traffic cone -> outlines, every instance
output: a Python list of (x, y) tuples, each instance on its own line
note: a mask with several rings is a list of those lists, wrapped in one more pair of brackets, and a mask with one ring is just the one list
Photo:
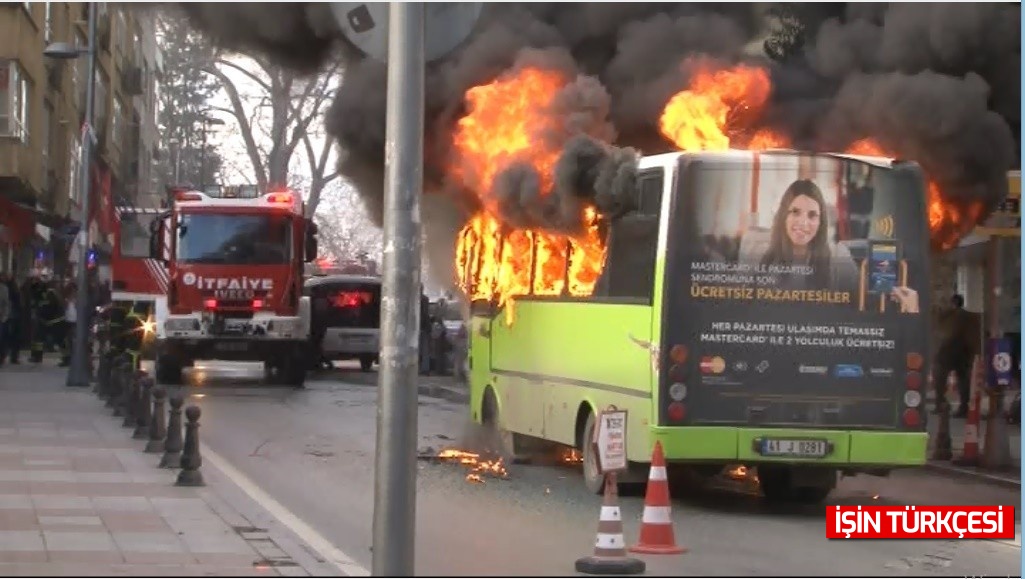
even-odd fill
[(971, 378), (971, 396), (964, 429), (964, 438), (961, 456), (953, 460), (953, 464), (960, 466), (979, 466), (979, 428), (981, 409), (981, 386), (979, 382), (981, 371), (981, 361), (977, 356), (973, 364)]
[(575, 568), (578, 572), (593, 575), (628, 575), (644, 573), (646, 566), (643, 561), (627, 556), (620, 509), (618, 505), (618, 493), (615, 475), (610, 473), (606, 476), (603, 505), (601, 509), (596, 541), (593, 555), (578, 559), (575, 564)]
[(677, 554), (687, 552), (686, 548), (676, 545), (672, 523), (670, 497), (664, 455), (660, 442), (656, 440), (647, 487), (639, 543), (631, 547), (629, 551), (648, 554)]

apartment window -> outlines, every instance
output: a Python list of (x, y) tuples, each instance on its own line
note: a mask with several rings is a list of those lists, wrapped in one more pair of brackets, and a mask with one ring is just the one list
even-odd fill
[(28, 97), (29, 89), (28, 82), (18, 62), (13, 60), (0, 61), (0, 136), (13, 137), (19, 138), (23, 143), (28, 141)]
[(50, 2), (44, 2), (45, 9), (44, 23), (44, 40), (48, 45), (52, 40), (52, 7)]
[[(73, 94), (77, 95), (77, 99), (76, 108), (80, 111), (84, 111), (86, 96), (86, 82), (88, 59), (84, 57), (74, 59), (73, 63), (74, 69), (73, 80), (75, 91)], [(80, 32), (76, 34), (78, 47), (85, 48), (89, 47), (85, 35)]]
[(49, 103), (45, 101), (43, 109), (43, 130), (41, 136), (41, 147), (42, 159), (41, 168), (44, 187), (48, 185), (48, 175), (52, 165), (51, 152), (50, 147), (51, 147), (53, 127), (52, 121), (53, 117), (53, 106)]
[(79, 185), (79, 177), (81, 146), (77, 137), (70, 139), (69, 145), (69, 164), (68, 185), (69, 199), (76, 205), (80, 204)]
[(113, 111), (111, 131), (112, 141), (123, 145), (125, 136), (124, 131), (125, 122), (123, 116), (123, 106), (119, 98), (114, 98)]

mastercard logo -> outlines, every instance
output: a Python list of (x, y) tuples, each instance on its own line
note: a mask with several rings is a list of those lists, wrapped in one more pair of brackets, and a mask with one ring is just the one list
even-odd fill
[(703, 374), (720, 374), (725, 371), (726, 364), (724, 359), (719, 356), (710, 357), (706, 356), (701, 359), (700, 365), (700, 369)]

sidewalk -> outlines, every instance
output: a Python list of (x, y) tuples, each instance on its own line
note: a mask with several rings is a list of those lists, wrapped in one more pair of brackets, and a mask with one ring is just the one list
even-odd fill
[[(1021, 480), (1020, 474), (1021, 466), (1021, 425), (1006, 425), (1010, 441), (1010, 450), (1013, 466), (1011, 470), (998, 472), (972, 467), (961, 467), (954, 465), (949, 461), (928, 461), (927, 469), (946, 474), (969, 477), (979, 480), (1010, 487), (1020, 488)], [(952, 447), (955, 457), (959, 456), (962, 451), (964, 443), (964, 428), (967, 420), (963, 418), (950, 418), (950, 428)], [(927, 419), (927, 428), (930, 438), (930, 453), (932, 446), (932, 440), (938, 425), (939, 417), (932, 413), (934, 396), (929, 394), (925, 407), (930, 413)], [(985, 417), (989, 410), (989, 400), (984, 396), (981, 408), (982, 418), (979, 425), (979, 438), (980, 452), (984, 451), (986, 426), (987, 422)], [(950, 396), (951, 407), (956, 410), (958, 403), (954, 396)]]
[(289, 576), (338, 575), (338, 571), (317, 560), (295, 535), (260, 528), (251, 521), (274, 520), (265, 513), (236, 510), (241, 492), (207, 463), (201, 469), (208, 486), (193, 489), (173, 486), (179, 471), (157, 468), (161, 455), (141, 452), (146, 442), (131, 439), (131, 433), (89, 389), (64, 387), (65, 373), (51, 356), (41, 365), (25, 364), (0, 368), (0, 576)]

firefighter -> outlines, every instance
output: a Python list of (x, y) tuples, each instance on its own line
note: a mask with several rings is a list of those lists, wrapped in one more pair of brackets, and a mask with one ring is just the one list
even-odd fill
[(44, 351), (47, 345), (53, 342), (63, 328), (64, 317), (60, 297), (54, 289), (46, 273), (34, 272), (27, 282), (27, 292), (29, 297), (30, 313), (32, 319), (30, 352), (32, 363), (42, 363)]
[(148, 317), (148, 303), (139, 301), (123, 304), (125, 313), (116, 332), (111, 334), (120, 336), (120, 352), (128, 353), (131, 357), (133, 369), (138, 369), (140, 362), (143, 347), (145, 328)]

